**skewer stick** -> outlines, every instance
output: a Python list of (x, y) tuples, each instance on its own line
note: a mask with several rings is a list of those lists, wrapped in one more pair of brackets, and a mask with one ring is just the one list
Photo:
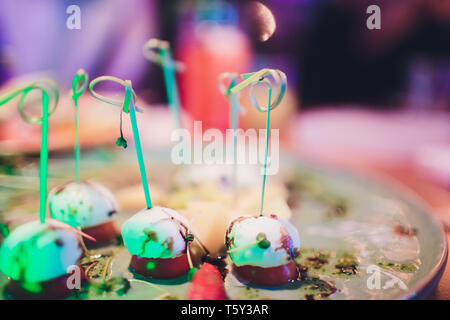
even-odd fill
[[(12, 91), (0, 96), (0, 106), (4, 105), (16, 97), (20, 96), (18, 107), (19, 113), (24, 121), (30, 124), (41, 124), (40, 164), (39, 173), (39, 214), (40, 222), (44, 224), (46, 215), (47, 197), (48, 155), (48, 118), (55, 110), (58, 102), (59, 96), (58, 90), (56, 85), (52, 80), (46, 79), (38, 79), (38, 80), (31, 82)], [(41, 91), (41, 95), (42, 115), (39, 117), (31, 117), (26, 114), (24, 110), (26, 97), (32, 91), (37, 89)], [(50, 98), (53, 102), (50, 108)]]
[(78, 184), (80, 181), (80, 154), (79, 137), (78, 114), (78, 99), (85, 91), (89, 82), (89, 77), (87, 73), (83, 69), (79, 69), (75, 75), (72, 82), (72, 99), (74, 103), (74, 109), (75, 113), (74, 117), (75, 131), (74, 159), (75, 165), (75, 179)]
[[(138, 126), (136, 119), (136, 111), (143, 112), (135, 105), (136, 97), (130, 80), (125, 80), (110, 76), (103, 76), (92, 80), (89, 86), (90, 93), (97, 99), (110, 104), (121, 107), (123, 112), (130, 114), (130, 120), (131, 122), (137, 158), (140, 171), (141, 179), (145, 197), (147, 209), (152, 209), (152, 203), (150, 195), (148, 182), (140, 139)], [(93, 90), (95, 85), (104, 81), (111, 81), (122, 85), (125, 89), (125, 94), (123, 102), (118, 101), (99, 94)]]
[[(250, 87), (250, 95), (252, 103), (260, 112), (266, 112), (266, 126), (265, 149), (263, 174), (262, 189), (261, 193), (260, 216), (263, 216), (263, 209), (265, 192), (267, 163), (268, 155), (268, 147), (270, 131), (270, 111), (276, 108), (282, 100), (286, 91), (287, 81), (286, 75), (282, 71), (274, 69), (269, 69), (265, 68), (257, 72), (241, 75), (243, 81), (230, 89), (230, 93), (236, 93), (248, 86)], [(266, 106), (261, 106), (253, 93), (254, 85), (262, 84), (268, 87), (268, 101)], [(278, 90), (278, 94), (272, 103), (272, 93), (274, 85)], [(273, 78), (273, 83), (269, 80), (269, 76)]]
[(176, 72), (181, 70), (185, 67), (181, 63), (173, 60), (169, 42), (157, 39), (150, 39), (144, 44), (143, 53), (148, 60), (161, 66), (163, 70), (165, 85), (167, 94), (168, 104), (175, 122), (176, 128), (182, 128), (181, 106), (176, 79)]
[[(230, 126), (232, 130), (233, 134), (233, 167), (232, 180), (233, 196), (236, 201), (237, 185), (237, 130), (239, 125), (238, 122), (238, 112), (244, 113), (244, 109), (238, 105), (238, 93), (231, 93), (231, 89), (238, 83), (238, 75), (235, 73), (222, 73), (219, 77), (219, 89), (225, 97), (229, 100), (230, 106)], [(229, 80), (229, 84), (228, 87), (224, 84), (224, 80)]]

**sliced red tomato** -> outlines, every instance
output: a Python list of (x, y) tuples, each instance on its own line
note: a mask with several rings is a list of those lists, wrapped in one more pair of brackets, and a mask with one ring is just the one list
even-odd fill
[(188, 272), (190, 268), (188, 260), (187, 254), (183, 254), (175, 258), (161, 259), (144, 258), (133, 254), (130, 264), (130, 268), (137, 273), (146, 277), (150, 277), (158, 279), (172, 279), (180, 277), (184, 275)]
[(204, 263), (200, 269), (196, 272), (192, 280), (191, 286), (188, 291), (187, 298), (189, 300), (228, 300), (225, 290), (222, 278), (218, 268), (208, 263)]
[(95, 245), (107, 243), (112, 241), (118, 236), (118, 232), (113, 221), (110, 221), (105, 223), (90, 227), (84, 228), (83, 227), (82, 231), (97, 240), (95, 242), (85, 238), (84, 240), (85, 244), (89, 247)]
[(273, 287), (285, 285), (297, 279), (298, 274), (297, 267), (294, 261), (291, 260), (290, 262), (286, 264), (281, 266), (265, 268), (256, 266), (249, 265), (239, 266), (239, 267), (234, 265), (234, 269), (233, 270), (239, 280), (246, 283), (251, 284), (262, 286)]

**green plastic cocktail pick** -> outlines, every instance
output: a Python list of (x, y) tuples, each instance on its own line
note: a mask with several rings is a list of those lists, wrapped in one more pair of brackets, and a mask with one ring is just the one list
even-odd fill
[[(150, 195), (148, 182), (143, 155), (140, 139), (138, 127), (136, 119), (136, 111), (143, 112), (135, 105), (136, 97), (130, 80), (123, 81), (125, 80), (110, 76), (103, 76), (92, 80), (89, 86), (89, 90), (93, 97), (104, 102), (120, 107), (121, 107), (121, 112), (129, 113), (131, 122), (137, 158), (140, 171), (141, 179), (145, 197), (147, 209), (152, 208), (152, 203)], [(123, 102), (112, 99), (99, 94), (93, 90), (95, 85), (105, 81), (111, 81), (122, 85), (125, 89), (125, 94)]]
[[(266, 174), (268, 154), (268, 148), (270, 129), (270, 112), (277, 107), (284, 97), (287, 85), (287, 80), (286, 76), (282, 71), (273, 69), (263, 69), (257, 72), (241, 75), (243, 81), (230, 89), (230, 93), (236, 93), (248, 86), (250, 86), (250, 95), (252, 103), (260, 112), (266, 112), (266, 128), (265, 147), (264, 162), (263, 177), (260, 210), (260, 216), (263, 216), (263, 209), (266, 180)], [(258, 84), (262, 84), (268, 87), (268, 102), (265, 107), (260, 105), (253, 92), (253, 87)], [(273, 103), (272, 100), (272, 96), (273, 84), (278, 88), (278, 95)], [(274, 84), (269, 79), (269, 77), (272, 77)]]
[(169, 106), (170, 109), (175, 121), (176, 128), (182, 128), (181, 107), (178, 91), (176, 77), (176, 72), (183, 70), (183, 65), (179, 62), (173, 60), (169, 42), (157, 39), (149, 39), (144, 46), (143, 52), (145, 57), (149, 60), (161, 66), (163, 70), (165, 84)]
[[(231, 93), (231, 89), (238, 83), (238, 73), (227, 73), (222, 73), (219, 77), (219, 89), (225, 96), (230, 102), (230, 126), (233, 132), (233, 168), (232, 185), (234, 192), (236, 192), (237, 182), (237, 140), (238, 118), (238, 112), (242, 112), (245, 110), (239, 107), (238, 101), (238, 97), (237, 93)], [(223, 82), (227, 80), (229, 81), (229, 85), (227, 87)]]
[(74, 107), (75, 113), (74, 117), (75, 127), (75, 140), (74, 151), (75, 173), (75, 179), (78, 184), (80, 181), (80, 154), (79, 137), (78, 114), (78, 100), (81, 95), (86, 91), (89, 80), (88, 74), (83, 69), (79, 69), (73, 78), (72, 83), (72, 99), (74, 103)]
[[(0, 96), (0, 107), (20, 95), (18, 106), (19, 113), (24, 121), (30, 124), (41, 124), (40, 166), (39, 173), (39, 216), (41, 224), (45, 222), (46, 213), (47, 191), (48, 150), (48, 118), (55, 110), (58, 102), (59, 96), (58, 90), (56, 85), (52, 80), (46, 79), (40, 79), (29, 83)], [(41, 91), (42, 117), (31, 117), (26, 114), (24, 110), (26, 97), (32, 91), (37, 89)], [(50, 108), (50, 98), (53, 102)]]

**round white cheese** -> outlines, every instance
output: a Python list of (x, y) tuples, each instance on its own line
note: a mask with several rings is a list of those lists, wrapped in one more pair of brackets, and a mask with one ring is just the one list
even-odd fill
[(122, 227), (122, 235), (125, 246), (131, 254), (146, 258), (174, 258), (186, 252), (187, 247), (186, 236), (190, 228), (188, 221), (175, 210), (168, 208), (156, 206), (150, 209), (144, 209), (137, 213), (125, 222)]
[(3, 242), (0, 249), (0, 270), (7, 276), (14, 280), (23, 282), (24, 285), (30, 284), (34, 284), (54, 279), (68, 273), (68, 268), (77, 264), (82, 252), (77, 235), (73, 232), (67, 229), (56, 227), (50, 224), (42, 224), (38, 221), (34, 221), (22, 225), (13, 230), (11, 234)]
[[(242, 216), (235, 218), (230, 222), (226, 236), (226, 240), (230, 256), (233, 262), (237, 266), (250, 265), (267, 268), (279, 266), (287, 264), (298, 252), (300, 248), (300, 241), (298, 232), (294, 226), (286, 220), (273, 215), (269, 216)], [(265, 239), (266, 243), (261, 243), (261, 239)]]
[(83, 181), (79, 183), (71, 182), (55, 188), (49, 193), (49, 206), (51, 217), (66, 223), (74, 227), (78, 227), (85, 228), (94, 226), (105, 223), (111, 220), (114, 214), (118, 212), (119, 207), (115, 198), (109, 190), (99, 184)]

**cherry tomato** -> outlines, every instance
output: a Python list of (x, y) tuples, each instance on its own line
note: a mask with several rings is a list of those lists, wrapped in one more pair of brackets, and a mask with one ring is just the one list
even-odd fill
[(177, 278), (182, 276), (188, 272), (190, 268), (186, 253), (174, 258), (161, 259), (143, 258), (133, 254), (130, 264), (130, 268), (137, 273), (143, 276), (150, 277), (158, 279), (172, 279)]
[(107, 243), (112, 241), (118, 236), (118, 232), (113, 221), (110, 221), (105, 223), (90, 227), (82, 229), (83, 232), (87, 234), (96, 239), (95, 242), (88, 239), (83, 239), (87, 247), (91, 247), (97, 245)]
[[(6, 292), (16, 299), (27, 299), (25, 300), (36, 299), (40, 300), (45, 299), (62, 299), (67, 297), (73, 293), (78, 289), (70, 289), (67, 284), (68, 278), (74, 273), (61, 276), (54, 279), (39, 283), (41, 288), (40, 292), (34, 293), (29, 291), (22, 287), (21, 281), (12, 280), (11, 279), (6, 288)], [(79, 273), (81, 277), (81, 286), (85, 281), (85, 274), (83, 268), (80, 266), (76, 266), (80, 269)]]
[(234, 265), (234, 269), (233, 270), (238, 279), (245, 283), (257, 285), (262, 286), (273, 287), (285, 285), (297, 279), (298, 274), (297, 267), (294, 261), (291, 260), (290, 262), (286, 264), (281, 266), (265, 268), (256, 266), (249, 265), (239, 266)]

